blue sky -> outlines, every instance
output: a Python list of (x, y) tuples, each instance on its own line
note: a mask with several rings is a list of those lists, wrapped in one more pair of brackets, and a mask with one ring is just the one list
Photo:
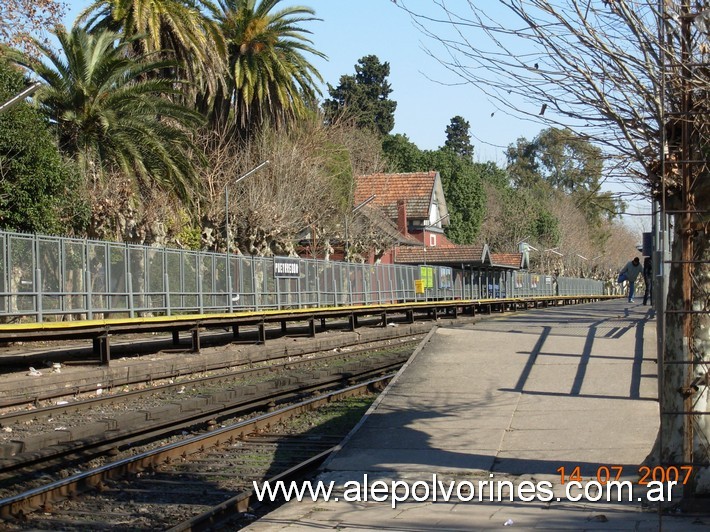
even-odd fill
[[(316, 57), (310, 58), (327, 83), (337, 87), (340, 76), (354, 74), (357, 60), (371, 53), (390, 65), (391, 99), (397, 102), (394, 133), (404, 133), (422, 149), (435, 149), (444, 144), (446, 127), (453, 116), (462, 115), (471, 125), (471, 133), (477, 137), (472, 139), (476, 160), (504, 162), (502, 150), (521, 135), (531, 139), (541, 130), (542, 126), (505, 116), (498, 111), (494, 117), (489, 116), (496, 110), (478, 90), (470, 86), (448, 86), (441, 84), (456, 82), (452, 74), (444, 69), (422, 49), (422, 35), (412, 24), (407, 14), (398, 8), (389, 0), (304, 0), (284, 3), (294, 5), (305, 5), (314, 9), (317, 17), (323, 19), (305, 25), (311, 32), (315, 48), (324, 52), (328, 57), (327, 61)], [(65, 25), (70, 26), (79, 12), (92, 2), (85, 0), (69, 0)], [(322, 87), (323, 96), (328, 97), (327, 86)]]
[[(314, 9), (319, 19), (304, 26), (312, 32), (313, 46), (327, 55), (328, 61), (312, 56), (311, 61), (321, 74), (325, 82), (322, 88), (323, 97), (328, 97), (326, 83), (336, 86), (341, 75), (353, 75), (358, 59), (371, 54), (390, 64), (391, 99), (397, 102), (394, 133), (404, 133), (421, 149), (436, 149), (445, 142), (445, 130), (452, 117), (460, 115), (471, 124), (472, 143), (475, 148), (474, 158), (479, 161), (493, 161), (503, 166), (505, 162), (503, 154), (506, 147), (520, 137), (531, 139), (543, 129), (543, 125), (504, 114), (477, 89), (470, 85), (461, 85), (455, 75), (444, 68), (424, 50), (424, 37), (412, 23), (408, 15), (389, 0), (286, 0), (283, 5), (305, 5)], [(92, 2), (88, 0), (69, 0), (65, 24), (70, 26), (79, 12)], [(651, 206), (645, 201), (630, 205), (629, 213), (649, 212)], [(418, 9), (432, 9), (433, 2), (417, 0), (411, 4)], [(623, 185), (616, 184), (609, 187), (616, 192), (628, 192)], [(641, 220), (637, 217), (627, 219), (628, 224), (635, 227)]]
[(542, 126), (507, 117), (497, 112), (494, 117), (489, 116), (496, 110), (476, 88), (466, 85), (446, 85), (459, 81), (422, 49), (423, 36), (413, 25), (408, 15), (388, 0), (360, 0), (356, 2), (337, 0), (307, 0), (306, 5), (315, 8), (317, 15), (324, 20), (313, 25), (315, 47), (328, 55), (329, 61), (314, 61), (326, 81), (335, 86), (342, 74), (355, 74), (354, 66), (364, 55), (375, 54), (381, 61), (390, 63), (390, 83), (393, 90), (390, 98), (397, 102), (394, 133), (404, 133), (422, 149), (436, 149), (445, 142), (445, 130), (452, 117), (460, 115), (471, 124), (471, 133), (479, 139), (472, 139), (478, 160), (496, 160), (503, 163), (501, 149), (513, 142), (521, 135), (531, 139), (539, 132)]

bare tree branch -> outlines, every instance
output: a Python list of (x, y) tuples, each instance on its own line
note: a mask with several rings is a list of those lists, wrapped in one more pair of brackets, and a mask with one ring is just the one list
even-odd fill
[(32, 48), (29, 36), (34, 35), (43, 43), (47, 43), (47, 32), (60, 23), (66, 7), (65, 3), (57, 0), (3, 0), (0, 4), (0, 43), (7, 44), (31, 52)]
[[(435, 7), (411, 8), (412, 0), (395, 0), (429, 39), (428, 52), (462, 81), (478, 88), (498, 106), (514, 116), (539, 121), (554, 127), (568, 127), (604, 149), (607, 157), (605, 171), (608, 176), (641, 184), (648, 195), (660, 200), (663, 209), (674, 217), (676, 231), (673, 242), (662, 357), (663, 385), (661, 411), (683, 413), (661, 417), (663, 440), (659, 439), (648, 463), (693, 464), (710, 462), (710, 428), (705, 415), (710, 409), (710, 393), (706, 385), (696, 393), (681, 395), (678, 390), (688, 390), (694, 379), (706, 379), (710, 368), (710, 177), (707, 155), (710, 151), (710, 47), (708, 40), (710, 13), (709, 0), (512, 0), (453, 2), (434, 0)], [(710, 494), (710, 467), (698, 467), (684, 494)], [(580, 238), (569, 238), (572, 247), (581, 248)]]
[[(510, 114), (556, 127), (570, 127), (602, 147), (615, 164), (607, 169), (620, 178), (632, 176), (654, 186), (660, 181), (658, 161), (662, 128), (662, 63), (678, 55), (679, 39), (669, 20), (663, 28), (669, 39), (660, 39), (658, 1), (606, 2), (587, 0), (500, 0), (494, 3), (468, 2), (464, 4), (436, 0), (441, 17), (421, 13), (405, 0), (397, 4), (410, 13), (414, 22), (430, 40), (426, 51), (461, 80), (478, 88), (498, 106)], [(667, 110), (679, 109), (678, 91), (666, 86)], [(704, 85), (707, 77), (694, 72), (694, 82)], [(547, 105), (545, 114), (539, 114), (542, 105)]]

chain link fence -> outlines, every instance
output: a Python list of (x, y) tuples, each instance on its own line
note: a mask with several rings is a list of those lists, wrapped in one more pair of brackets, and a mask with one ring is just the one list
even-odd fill
[(185, 314), (223, 313), (235, 311), (378, 304), (414, 301), (552, 296), (601, 295), (604, 291), (603, 282), (594, 280), (566, 278), (493, 268), (455, 269), (447, 267), (349, 263), (295, 258), (283, 259), (293, 263), (289, 276), (281, 277), (276, 270), (274, 258), (203, 252), (47, 236), (0, 232), (0, 319), (5, 322), (21, 320), (32, 321), (71, 320)]

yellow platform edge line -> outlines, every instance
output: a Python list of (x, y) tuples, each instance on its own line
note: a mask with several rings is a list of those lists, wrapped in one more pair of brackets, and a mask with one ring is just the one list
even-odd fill
[[(189, 314), (179, 315), (124, 318), (115, 318), (92, 320), (38, 322), (11, 324), (0, 324), (0, 332), (24, 331), (33, 330), (68, 330), (94, 327), (139, 324), (179, 323), (186, 321), (214, 320), (244, 317), (260, 318), (285, 314), (317, 314), (337, 311), (342, 312), (362, 310), (383, 310), (410, 307), (422, 307), (481, 304), (551, 300), (586, 298), (609, 299), (620, 298), (625, 296), (599, 295), (575, 295), (573, 296), (540, 296), (470, 300), (417, 301), (402, 303), (340, 306), (332, 307), (310, 307), (294, 309), (276, 309), (256, 311), (241, 311), (229, 313)], [(115, 310), (111, 312), (127, 312), (120, 310)]]

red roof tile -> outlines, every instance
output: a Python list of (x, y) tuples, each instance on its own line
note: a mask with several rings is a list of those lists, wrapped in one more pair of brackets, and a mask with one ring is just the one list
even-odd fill
[(522, 267), (523, 255), (522, 253), (491, 253), (491, 263), (495, 266), (502, 266), (519, 269)]
[(439, 234), (437, 247), (441, 248), (442, 247), (458, 247), (456, 243), (451, 242), (446, 236), (446, 235), (442, 233), (443, 234)]
[(433, 194), (437, 172), (431, 171), (429, 172), (399, 173), (381, 173), (357, 176), (353, 202), (355, 206), (365, 201), (374, 194), (376, 196), (372, 204), (380, 207), (390, 218), (397, 219), (397, 201), (401, 199), (407, 199), (407, 210), (408, 218), (425, 219), (429, 218), (429, 210)]
[(395, 253), (395, 263), (402, 264), (435, 264), (459, 266), (462, 264), (468, 265), (475, 264), (479, 265), (489, 261), (487, 246), (472, 246), (439, 247), (415, 248), (416, 247), (398, 248)]

